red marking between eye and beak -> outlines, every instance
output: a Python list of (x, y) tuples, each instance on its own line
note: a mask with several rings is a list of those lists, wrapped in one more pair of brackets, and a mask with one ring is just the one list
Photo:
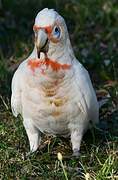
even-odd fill
[(43, 29), (47, 32), (46, 33), (50, 34), (52, 31), (52, 26), (48, 26), (42, 27), (35, 25), (33, 27), (34, 32), (35, 31), (40, 31), (38, 30)]
[(41, 26), (34, 25), (33, 28), (33, 30), (37, 32), (38, 31), (41, 29), (45, 30), (46, 34), (47, 32), (48, 38), (48, 39), (52, 41), (54, 43), (56, 43), (60, 41), (60, 38), (55, 38), (52, 33), (53, 29), (55, 26), (59, 26), (59, 24), (57, 20), (53, 25), (41, 27)]
[(33, 28), (34, 31), (37, 31), (41, 28), (38, 26), (34, 25)]

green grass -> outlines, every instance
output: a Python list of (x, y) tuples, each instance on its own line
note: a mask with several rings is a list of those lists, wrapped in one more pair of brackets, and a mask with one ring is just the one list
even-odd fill
[[(68, 179), (85, 179), (85, 176), (88, 172), (91, 179), (103, 180), (108, 179), (114, 179), (118, 178), (117, 170), (118, 164), (118, 160), (117, 155), (118, 157), (117, 141), (118, 141), (116, 125), (109, 126), (107, 130), (102, 130), (94, 129), (94, 139), (91, 132), (87, 133), (84, 138), (81, 147), (81, 155), (79, 159), (71, 158), (71, 146), (69, 140), (58, 138), (49, 137), (43, 136), (41, 145), (41, 149), (34, 154), (28, 155), (29, 150), (29, 146), (25, 130), (24, 130), (21, 117), (15, 119), (12, 115), (9, 108), (9, 104), (5, 105), (7, 103), (2, 101), (0, 116), (1, 117), (0, 126), (0, 179), (15, 179), (13, 178), (21, 179), (30, 179), (34, 178), (39, 179), (65, 179), (60, 163), (58, 160), (57, 155), (58, 152), (61, 152), (63, 156), (63, 164), (65, 169), (67, 173)], [(113, 113), (111, 117), (114, 122), (114, 124), (117, 119), (117, 114)], [(105, 120), (108, 121), (107, 117)]]
[[(16, 1), (2, 0), (0, 4), (0, 179), (19, 179), (26, 180), (24, 179), (60, 180), (65, 178), (61, 164), (57, 157), (59, 151), (63, 156), (63, 165), (69, 179), (76, 180), (80, 179), (101, 180), (118, 180), (118, 77), (118, 25), (118, 5), (117, 0), (78, 0), (68, 0), (62, 1), (56, 0), (36, 0), (32, 1), (24, 0)], [(36, 13), (44, 7), (54, 8), (62, 14), (66, 20), (68, 26), (69, 32), (76, 56), (89, 71), (95, 88), (110, 95), (109, 100), (100, 111), (100, 124), (94, 129), (86, 133), (83, 139), (81, 147), (81, 155), (79, 159), (71, 158), (71, 154), (72, 154), (70, 141), (69, 139), (48, 137), (43, 135), (42, 141), (40, 149), (35, 154), (28, 155), (29, 147), (27, 136), (23, 126), (21, 117), (14, 118), (11, 112), (10, 105), (10, 96), (11, 92), (10, 85), (13, 74), (19, 63), (29, 55), (33, 47), (33, 34), (32, 27)]]

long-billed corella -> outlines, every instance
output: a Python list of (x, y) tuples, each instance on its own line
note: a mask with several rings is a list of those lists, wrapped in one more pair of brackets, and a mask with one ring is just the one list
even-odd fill
[(89, 75), (87, 71), (83, 66), (76, 58), (73, 52), (65, 22), (62, 16), (52, 9), (45, 8), (37, 14), (33, 28), (35, 35), (35, 40), (34, 47), (33, 51), (29, 57), (20, 64), (13, 77), (12, 84), (12, 90), (11, 105), (13, 113), (16, 117), (19, 114), (21, 114), (23, 118), (23, 123), (27, 133), (29, 139), (30, 147), (30, 151), (32, 152), (36, 151), (40, 144), (41, 138), (41, 133), (45, 133), (60, 136), (60, 135), (66, 137), (70, 136), (72, 145), (73, 155), (79, 155), (81, 141), (84, 133), (90, 127), (90, 123), (94, 124), (98, 123), (99, 119), (99, 108), (95, 93)]

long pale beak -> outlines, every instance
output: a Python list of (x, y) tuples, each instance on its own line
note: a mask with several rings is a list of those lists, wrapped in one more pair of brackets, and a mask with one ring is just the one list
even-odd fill
[(40, 56), (40, 52), (45, 52), (43, 53), (47, 52), (48, 49), (47, 45), (48, 47), (48, 38), (46, 33), (45, 30), (41, 29), (37, 32), (35, 39), (35, 43), (37, 50), (38, 56)]

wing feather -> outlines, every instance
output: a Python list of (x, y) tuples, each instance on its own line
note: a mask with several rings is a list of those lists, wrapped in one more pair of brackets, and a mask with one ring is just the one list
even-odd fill
[(91, 120), (94, 124), (97, 123), (99, 118), (98, 119), (99, 113), (99, 107), (95, 93), (95, 92), (92, 85), (89, 75), (86, 69), (77, 61), (74, 68), (75, 68), (75, 82), (77, 86), (78, 92), (78, 104), (81, 104), (81, 107), (80, 105), (82, 111), (85, 116)]
[(21, 74), (19, 70), (19, 68), (15, 73), (12, 80), (12, 85), (11, 90), (12, 88), (11, 104), (11, 108), (14, 116), (17, 117), (19, 113), (20, 114), (22, 113), (22, 109), (21, 96), (21, 89), (20, 84)]

